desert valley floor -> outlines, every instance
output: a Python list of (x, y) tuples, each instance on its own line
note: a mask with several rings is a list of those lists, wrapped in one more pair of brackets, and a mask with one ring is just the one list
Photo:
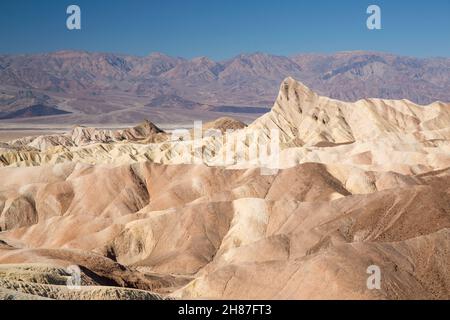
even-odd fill
[[(361, 99), (356, 102), (345, 102), (320, 96), (292, 78), (287, 78), (281, 85), (278, 96), (271, 110), (248, 125), (229, 118), (222, 118), (204, 125), (222, 132), (232, 128), (235, 132), (220, 144), (213, 137), (172, 141), (170, 134), (148, 121), (131, 128), (111, 130), (77, 126), (69, 131), (36, 135), (0, 142), (0, 298), (5, 299), (310, 299), (450, 299), (450, 103), (437, 102), (422, 106), (406, 100)], [(251, 155), (249, 142), (244, 144), (245, 163), (236, 161), (236, 154), (224, 165), (211, 164), (228, 150), (237, 151), (236, 135), (259, 132), (268, 139), (273, 129), (279, 132), (279, 162), (267, 168)], [(81, 269), (81, 288), (77, 291), (67, 287), (68, 267), (74, 265)], [(368, 267), (374, 265), (381, 269), (381, 289), (367, 287)], [(196, 161), (196, 147), (206, 151), (209, 163)]]

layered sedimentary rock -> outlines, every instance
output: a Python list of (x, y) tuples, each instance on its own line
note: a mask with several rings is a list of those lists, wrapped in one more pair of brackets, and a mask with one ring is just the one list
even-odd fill
[[(126, 139), (96, 140), (89, 135), (88, 143), (50, 147), (33, 145), (25, 139), (7, 144), (1, 148), (0, 192), (0, 297), (14, 298), (93, 299), (227, 298), (238, 299), (450, 299), (450, 105), (442, 103), (420, 106), (404, 100), (398, 101), (369, 99), (346, 103), (320, 96), (292, 79), (285, 79), (272, 111), (246, 127), (226, 119), (213, 126), (224, 132), (228, 126), (235, 130), (220, 143), (212, 137), (176, 140), (168, 133), (151, 131), (151, 136), (164, 134), (164, 141), (150, 141), (148, 134), (128, 134)], [(198, 156), (195, 148), (206, 149), (209, 161), (222, 156), (225, 150), (237, 150), (236, 136), (255, 133), (267, 141), (273, 130), (278, 130), (280, 159), (271, 165), (272, 171), (262, 173), (261, 164), (250, 156), (251, 143), (244, 143), (244, 152), (248, 152), (248, 160), (241, 162), (233, 159), (220, 165), (188, 163)], [(67, 291), (68, 265), (81, 268), (82, 290)], [(367, 286), (369, 266), (377, 266), (381, 271), (381, 288), (373, 290)]]

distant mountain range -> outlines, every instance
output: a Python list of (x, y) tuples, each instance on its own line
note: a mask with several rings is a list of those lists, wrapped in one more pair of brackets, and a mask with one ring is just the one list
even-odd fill
[[(41, 105), (53, 108), (61, 122), (113, 122), (134, 121), (153, 116), (152, 120), (170, 122), (172, 118), (162, 112), (174, 109), (181, 110), (172, 116), (175, 122), (192, 116), (212, 118), (217, 113), (244, 114), (250, 117), (255, 117), (271, 106), (276, 96), (279, 83), (288, 76), (298, 79), (322, 95), (346, 101), (353, 101), (364, 98), (407, 99), (420, 104), (427, 104), (437, 100), (450, 102), (450, 58), (432, 58), (426, 59), (398, 56), (392, 54), (360, 51), (331, 54), (301, 54), (289, 57), (272, 55), (263, 53), (242, 54), (226, 61), (214, 61), (204, 56), (190, 60), (155, 53), (144, 57), (116, 54), (73, 51), (63, 51), (54, 53), (25, 55), (0, 55), (0, 111), (4, 118), (9, 118), (16, 113), (22, 118), (26, 115), (40, 115), (39, 120), (34, 119), (29, 121), (46, 121), (40, 117), (48, 116), (49, 108), (44, 112), (19, 112), (34, 105)], [(249, 107), (257, 107), (253, 113)]]

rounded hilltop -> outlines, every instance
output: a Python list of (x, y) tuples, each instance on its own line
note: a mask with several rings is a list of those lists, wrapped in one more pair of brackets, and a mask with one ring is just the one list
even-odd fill
[(208, 122), (203, 125), (203, 130), (216, 129), (220, 130), (221, 132), (225, 132), (228, 130), (237, 130), (242, 129), (246, 127), (246, 124), (238, 120), (234, 119), (230, 117), (221, 117), (213, 121), (209, 122)]

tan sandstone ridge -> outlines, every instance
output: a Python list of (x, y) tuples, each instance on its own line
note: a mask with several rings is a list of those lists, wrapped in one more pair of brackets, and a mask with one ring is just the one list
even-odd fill
[[(246, 299), (450, 299), (450, 105), (439, 102), (426, 106), (419, 106), (405, 100), (397, 101), (369, 99), (346, 103), (320, 96), (289, 77), (284, 81), (273, 109), (247, 127), (226, 118), (204, 127), (224, 131), (235, 129), (222, 143), (208, 136), (197, 142), (189, 139), (178, 140), (147, 123), (146, 130), (133, 129), (121, 133), (76, 129), (65, 137), (22, 139), (3, 145), (0, 150), (0, 275), (0, 298), (101, 299), (225, 298)], [(262, 174), (261, 164), (250, 156), (246, 162), (231, 161), (218, 166), (188, 163), (186, 155), (197, 155), (195, 148), (206, 149), (209, 161), (222, 156), (227, 149), (237, 151), (236, 136), (257, 132), (263, 141), (271, 136), (271, 129), (278, 129), (280, 138), (280, 158), (271, 174)], [(66, 289), (69, 265), (81, 266), (82, 289), (77, 291)], [(382, 273), (381, 290), (370, 290), (367, 286), (367, 267), (378, 265)], [(249, 153), (250, 144), (246, 141), (244, 151)]]

